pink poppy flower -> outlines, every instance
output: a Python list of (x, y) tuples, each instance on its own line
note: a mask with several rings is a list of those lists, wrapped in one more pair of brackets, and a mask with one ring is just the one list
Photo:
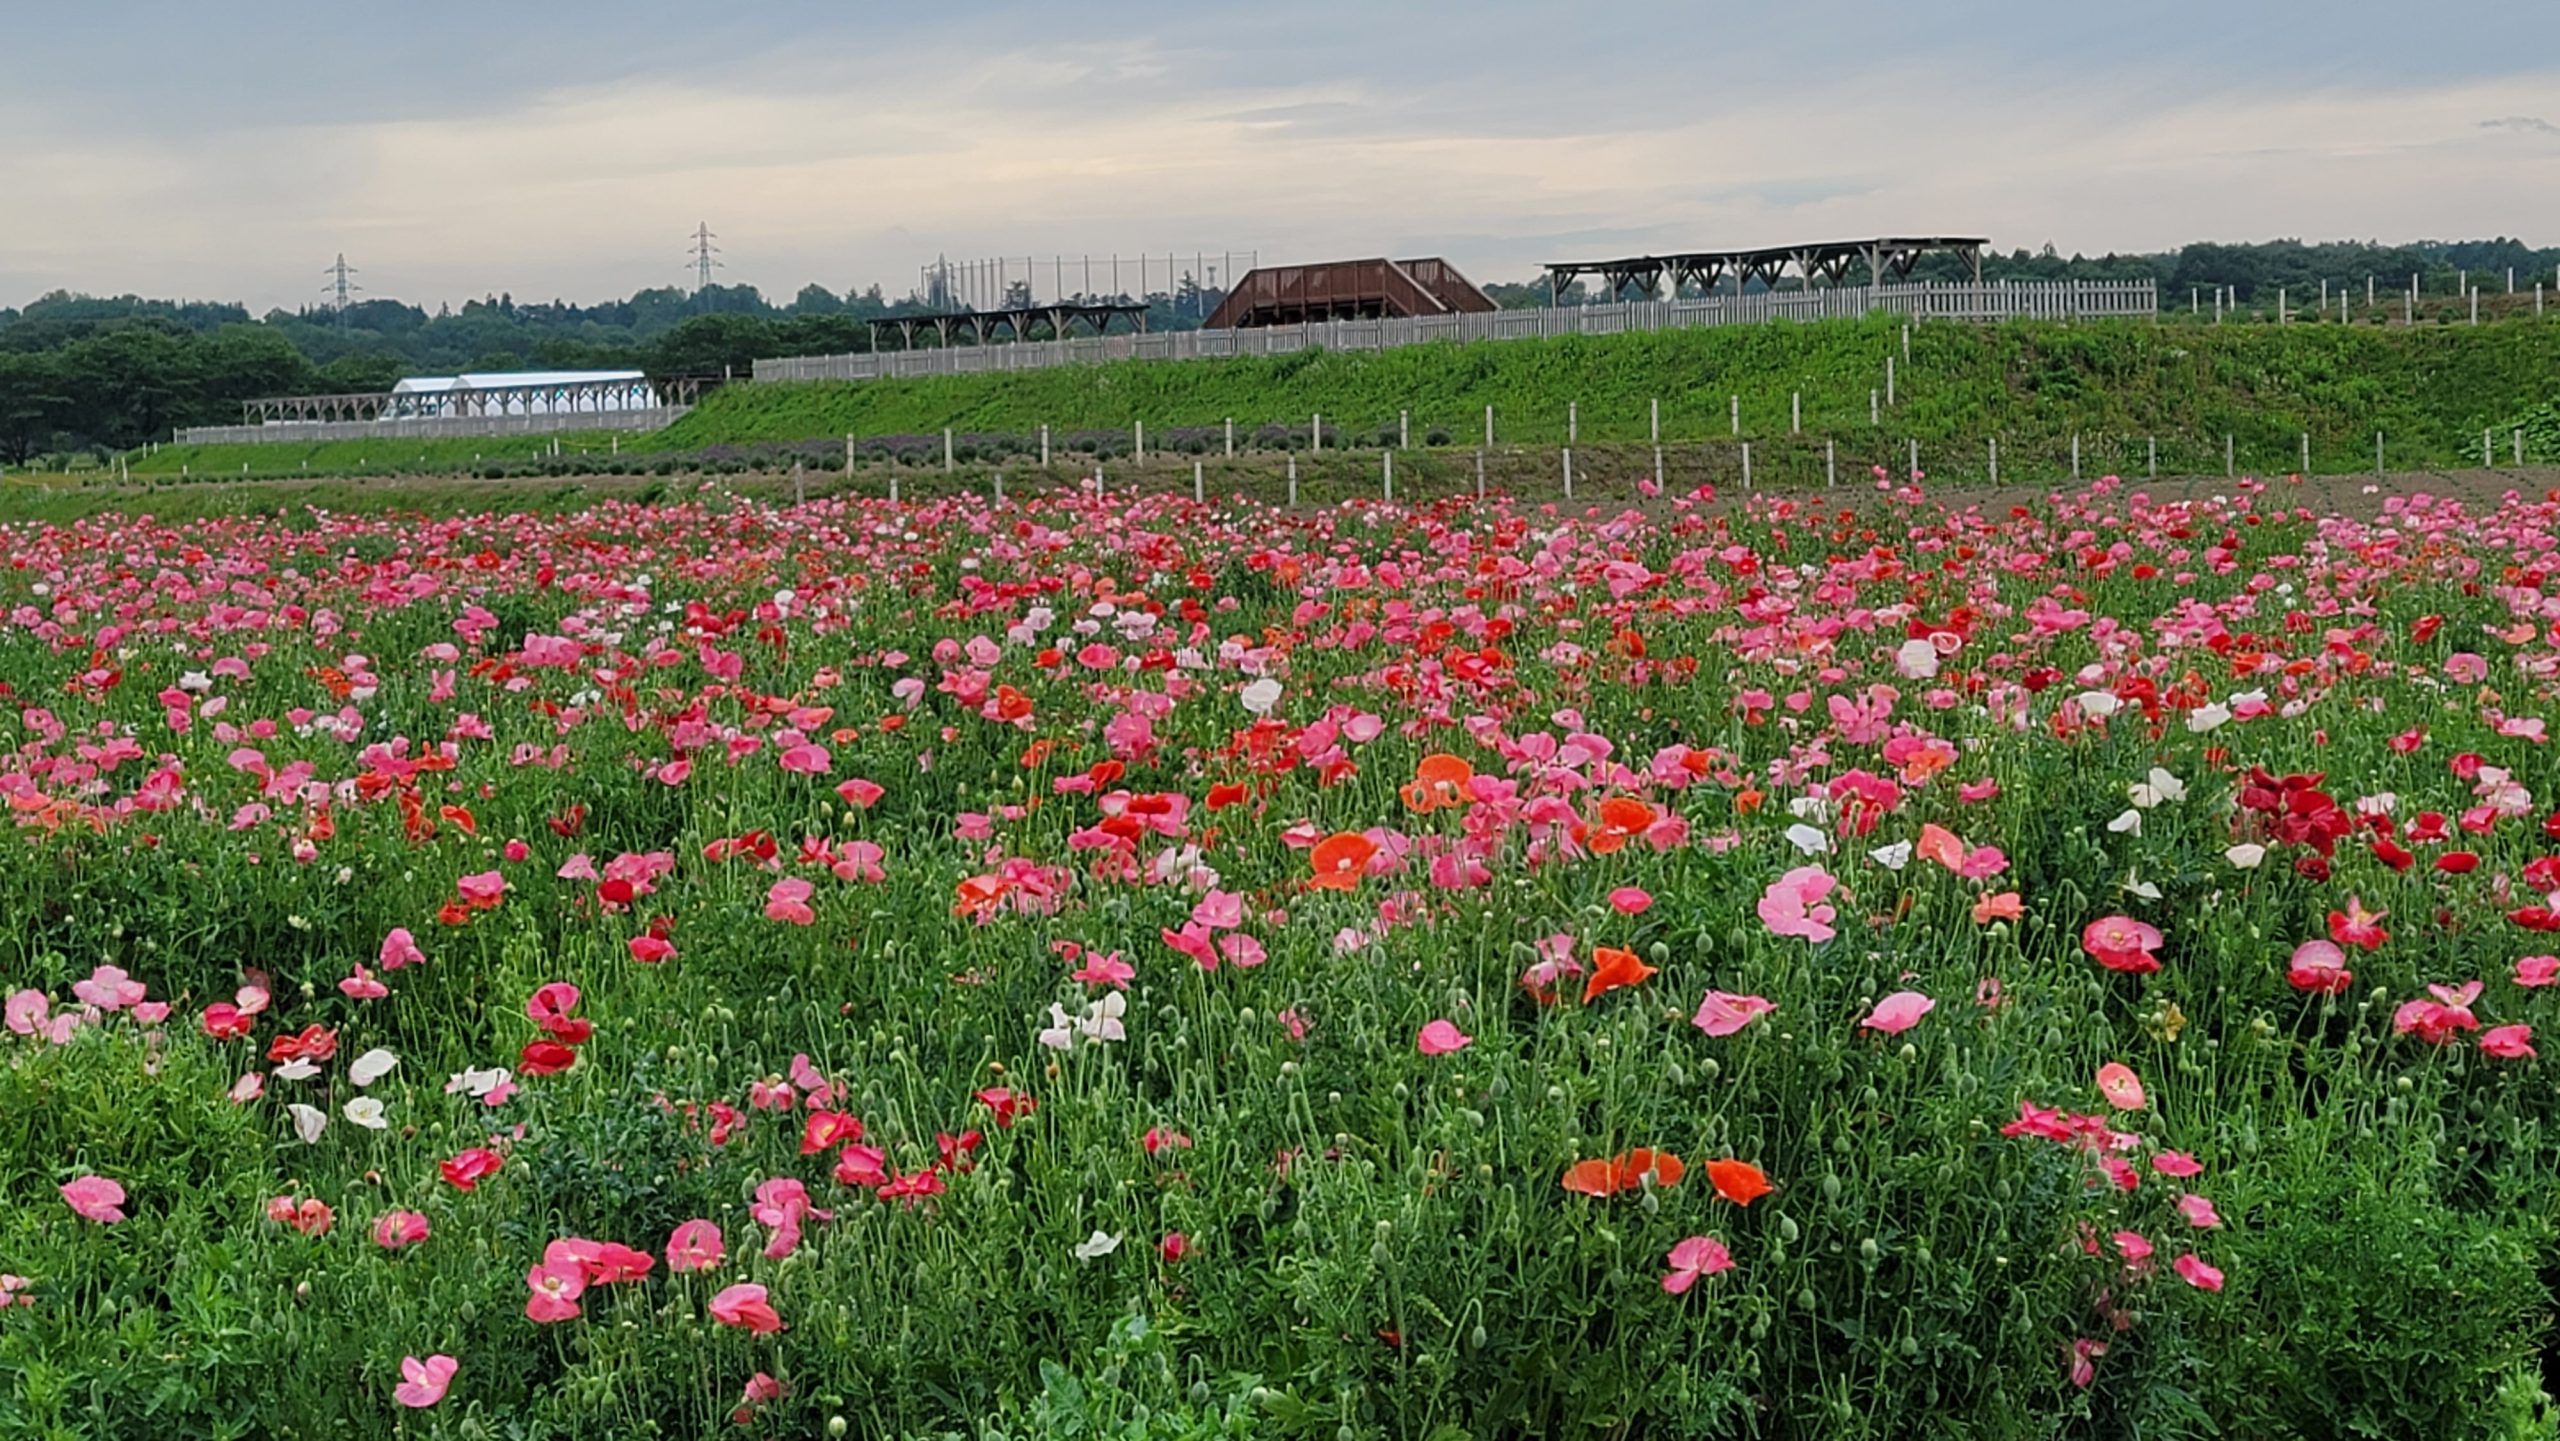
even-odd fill
[(1419, 1051), (1425, 1056), (1440, 1056), (1463, 1049), (1472, 1043), (1472, 1038), (1464, 1034), (1452, 1023), (1445, 1019), (1434, 1019), (1422, 1028), (1417, 1043)]
[(376, 1245), (387, 1250), (394, 1250), (420, 1243), (428, 1239), (430, 1232), (429, 1218), (415, 1211), (399, 1210), (386, 1213), (377, 1219), (370, 1233)]
[(2489, 1029), (2479, 1037), (2479, 1048), (2488, 1055), (2503, 1059), (2533, 1059), (2538, 1055), (2530, 1043), (2531, 1027), (2524, 1024), (2510, 1024)]
[(499, 872), (493, 870), (462, 877), (456, 883), (457, 892), (467, 904), (484, 908), (497, 905), (507, 887), (507, 883)]
[(142, 1001), (147, 991), (143, 983), (130, 979), (125, 971), (112, 965), (102, 965), (95, 968), (91, 976), (72, 985), (73, 994), (80, 1000), (103, 1011), (112, 1012)]
[(2067, 1349), (2069, 1382), (2076, 1388), (2085, 1389), (2094, 1382), (2095, 1373), (2094, 1360), (2104, 1356), (2109, 1349), (2105, 1342), (2087, 1338), (2076, 1338)]
[(811, 882), (794, 877), (777, 881), (769, 888), (764, 914), (769, 919), (805, 926), (813, 925), (817, 917), (808, 902), (813, 892)]
[(2352, 983), (2352, 973), (2345, 965), (2344, 951), (2328, 940), (2316, 938), (2302, 942), (2293, 952), (2288, 963), (2287, 980), (2295, 989), (2314, 994), (2340, 994)]
[(1832, 939), (1837, 933), (1832, 924), (1836, 916), (1835, 908), (1824, 901), (1837, 885), (1837, 880), (1818, 865), (1793, 868), (1769, 885), (1757, 905), (1757, 914), (1772, 934), (1803, 938), (1818, 944)]
[(713, 1269), (721, 1263), (724, 1253), (724, 1241), (718, 1225), (709, 1220), (700, 1218), (684, 1222), (676, 1228), (666, 1246), (666, 1257), (670, 1273), (688, 1273)]
[(1776, 1008), (1774, 1003), (1759, 995), (1740, 995), (1711, 990), (1706, 995), (1693, 1018), (1693, 1024), (1710, 1037), (1727, 1037), (1737, 1033), (1759, 1017), (1773, 1012)]
[(846, 805), (856, 809), (868, 809), (885, 794), (885, 789), (875, 782), (857, 777), (848, 779), (836, 785), (836, 792)]
[(1633, 916), (1641, 914), (1653, 904), (1653, 897), (1650, 892), (1635, 886), (1620, 886), (1609, 892), (1608, 901), (1612, 908), (1622, 915)]
[(2191, 1226), (2202, 1229), (2220, 1228), (2221, 1221), (2210, 1199), (2194, 1194), (2182, 1194), (2176, 1204), (2182, 1215)]
[(2217, 1293), (2223, 1289), (2224, 1273), (2191, 1253), (2179, 1257), (2172, 1267), (2180, 1277), (2196, 1288)]
[(353, 1000), (377, 1000), (389, 996), (388, 988), (375, 978), (369, 969), (358, 961), (352, 975), (339, 981), (338, 988), (343, 994)]
[(1934, 1009), (1935, 1001), (1924, 994), (1907, 990), (1894, 993), (1877, 1002), (1871, 1012), (1860, 1024), (1862, 1028), (1875, 1030), (1888, 1035), (1898, 1035), (1908, 1030)]
[(2083, 929), (2083, 946), (2088, 954), (2108, 969), (2137, 974), (2156, 972), (2159, 968), (2155, 952), (2164, 940), (2161, 932), (2148, 924), (2123, 915), (2114, 915), (2092, 921)]
[(2111, 1062), (2100, 1067), (2096, 1076), (2098, 1086), (2105, 1098), (2115, 1109), (2129, 1111), (2142, 1109), (2146, 1101), (2144, 1087), (2135, 1072), (2121, 1063)]
[(394, 1399), (402, 1406), (417, 1409), (433, 1407), (443, 1400), (458, 1369), (458, 1362), (451, 1355), (437, 1354), (421, 1360), (413, 1356), (404, 1356), (401, 1363), (403, 1381), (393, 1390)]
[(1735, 1263), (1727, 1247), (1715, 1238), (1701, 1235), (1689, 1237), (1674, 1245), (1667, 1258), (1670, 1269), (1660, 1282), (1664, 1291), (1674, 1295), (1684, 1294), (1702, 1276), (1713, 1275), (1733, 1268)]
[(124, 1188), (115, 1180), (93, 1175), (86, 1175), (60, 1185), (60, 1194), (75, 1213), (85, 1219), (102, 1225), (125, 1221), (126, 1213), (121, 1209), (127, 1198)]
[(574, 1318), (582, 1314), (578, 1299), (586, 1285), (585, 1269), (569, 1257), (559, 1258), (565, 1263), (554, 1266), (547, 1255), (546, 1261), (529, 1268), (526, 1279), (530, 1295), (523, 1311), (528, 1320), (546, 1324)]
[(740, 1283), (724, 1288), (711, 1299), (709, 1309), (712, 1318), (720, 1324), (748, 1330), (757, 1335), (771, 1334), (786, 1328), (769, 1301), (767, 1289), (760, 1284)]
[(2514, 981), (2519, 987), (2534, 988), (2547, 987), (2560, 982), (2560, 956), (2538, 955), (2518, 959), (2514, 969)]
[(819, 744), (805, 741), (782, 750), (778, 760), (779, 767), (787, 772), (798, 774), (823, 775), (831, 769), (832, 760), (830, 752)]
[(2161, 1151), (2151, 1157), (2151, 1168), (2162, 1176), (2179, 1179), (2189, 1178), (2202, 1173), (2203, 1167), (2191, 1154), (2175, 1151)]
[(423, 963), (426, 958), (409, 930), (405, 928), (394, 928), (386, 936), (380, 947), (377, 963), (386, 971), (396, 970), (408, 965)]

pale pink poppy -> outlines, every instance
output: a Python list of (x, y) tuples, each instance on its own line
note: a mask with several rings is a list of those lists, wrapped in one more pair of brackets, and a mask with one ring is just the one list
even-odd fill
[(856, 809), (868, 809), (885, 794), (884, 788), (877, 783), (857, 776), (837, 784), (836, 791), (845, 804)]
[(2146, 1102), (2145, 1088), (2136, 1073), (2122, 1063), (2110, 1062), (2100, 1066), (2096, 1076), (2098, 1086), (2108, 1103), (2118, 1110), (2129, 1111), (2142, 1109)]
[(143, 983), (133, 980), (121, 968), (110, 965), (102, 965), (95, 968), (91, 976), (72, 985), (73, 994), (80, 1000), (101, 1010), (111, 1012), (142, 1001), (147, 991)]
[(2199, 1289), (2216, 1292), (2223, 1290), (2224, 1272), (2191, 1254), (2179, 1256), (2172, 1267), (2180, 1277)]
[(1634, 886), (1620, 886), (1609, 892), (1608, 901), (1612, 908), (1622, 915), (1633, 916), (1641, 914), (1653, 904), (1653, 896), (1643, 888)]
[(2162, 1176), (2179, 1179), (2190, 1178), (2202, 1173), (2203, 1167), (2191, 1154), (2175, 1151), (2162, 1151), (2153, 1155), (2150, 1163), (2153, 1170)]
[(577, 1299), (583, 1292), (586, 1282), (585, 1269), (571, 1258), (562, 1257), (564, 1264), (554, 1266), (547, 1255), (545, 1262), (529, 1268), (526, 1279), (529, 1295), (523, 1314), (536, 1323), (549, 1323), (575, 1318), (582, 1313)]
[(2176, 1204), (2182, 1215), (2191, 1226), (2202, 1229), (2220, 1228), (2221, 1221), (2212, 1203), (2208, 1198), (2190, 1193), (2181, 1195)]
[(1715, 1238), (1704, 1236), (1691, 1236), (1675, 1244), (1667, 1258), (1670, 1269), (1661, 1282), (1663, 1290), (1674, 1295), (1684, 1294), (1702, 1276), (1713, 1275), (1733, 1268), (1735, 1263), (1727, 1247)]
[(1923, 994), (1907, 990), (1894, 993), (1877, 1002), (1869, 1016), (1860, 1023), (1862, 1027), (1893, 1035), (1907, 1031), (1934, 1008), (1936, 1001)]
[(75, 1213), (84, 1219), (101, 1224), (120, 1222), (127, 1218), (122, 1208), (127, 1198), (124, 1188), (113, 1179), (92, 1175), (86, 1175), (62, 1184), (59, 1189), (63, 1198)]
[(2537, 988), (2560, 984), (2560, 956), (2538, 955), (2521, 958), (2514, 964), (2514, 982), (2520, 987)]
[(343, 994), (353, 1000), (372, 1000), (383, 999), (389, 995), (388, 988), (373, 975), (369, 968), (358, 962), (354, 968), (354, 973), (338, 982), (338, 988)]
[(1793, 868), (1769, 885), (1757, 905), (1757, 914), (1772, 934), (1803, 938), (1818, 944), (1832, 939), (1837, 933), (1832, 924), (1837, 914), (1833, 906), (1823, 903), (1837, 885), (1837, 880), (1818, 865)]
[(1445, 1019), (1434, 1019), (1422, 1028), (1417, 1041), (1419, 1051), (1426, 1056), (1440, 1056), (1463, 1049), (1472, 1043), (1472, 1038), (1464, 1034), (1451, 1022)]
[(1736, 1034), (1759, 1017), (1777, 1009), (1774, 1003), (1759, 995), (1740, 995), (1711, 990), (1706, 995), (1693, 1018), (1693, 1024), (1709, 1036), (1721, 1038)]
[(805, 741), (783, 749), (777, 762), (784, 771), (799, 774), (822, 775), (831, 769), (832, 759), (829, 751), (822, 745)]
[(401, 1363), (403, 1381), (394, 1389), (393, 1397), (400, 1405), (415, 1409), (431, 1408), (443, 1400), (458, 1369), (458, 1362), (451, 1355), (437, 1354), (421, 1360), (413, 1356), (404, 1356)]

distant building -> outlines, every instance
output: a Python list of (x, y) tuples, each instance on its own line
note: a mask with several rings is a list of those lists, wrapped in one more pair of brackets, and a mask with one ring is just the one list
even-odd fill
[(1336, 320), (1440, 316), (1495, 311), (1495, 303), (1443, 259), (1400, 260), (1372, 259), (1258, 268), (1238, 279), (1202, 328), (1233, 329)]
[(643, 372), (636, 370), (499, 372), (402, 379), (393, 388), (385, 418), (420, 418), (454, 416), (524, 416), (654, 409), (663, 403)]

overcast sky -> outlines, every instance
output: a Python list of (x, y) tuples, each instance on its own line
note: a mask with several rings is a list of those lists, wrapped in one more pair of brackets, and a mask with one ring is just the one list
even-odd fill
[(1985, 233), (2001, 248), (2156, 249), (2200, 239), (2560, 237), (2560, 66), (2548, 4), (2500, 0), (2158, 0), (2144, 8), (2049, 0), (1804, 0), (1785, 6), (1616, 0), (1604, 6), (1303, 0), (1285, 4), (826, 0), (448, 0), (398, 6), (185, 0), (0, 3), (0, 305), (56, 288), (296, 305), (321, 299), (324, 267), (343, 250), (367, 292), (431, 305), (489, 293), (591, 301), (689, 280), (688, 235), (707, 220), (732, 282), (784, 297), (806, 282), (906, 290), (934, 256), (1039, 255), (1045, 291), (1051, 256), (1257, 251), (1263, 262), (1439, 253), (1479, 280), (1525, 279), (1541, 261), (1632, 250), (1770, 244), (1881, 233)]

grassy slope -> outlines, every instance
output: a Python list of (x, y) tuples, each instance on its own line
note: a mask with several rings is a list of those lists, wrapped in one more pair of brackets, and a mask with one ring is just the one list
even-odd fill
[[(2370, 464), (2374, 430), (2387, 431), (2394, 465), (2475, 461), (2483, 427), (2504, 428), (2560, 391), (2560, 321), (2429, 327), (2099, 324), (1917, 327), (1880, 429), (1867, 426), (1869, 398), (1901, 344), (1898, 322), (1792, 324), (1200, 362), (1138, 363), (907, 381), (738, 386), (719, 392), (665, 433), (625, 439), (625, 450), (661, 451), (826, 437), (1088, 429), (1212, 427), (1231, 417), (1241, 429), (1326, 415), (1328, 432), (1373, 435), (1409, 410), (1416, 443), (1437, 427), (1462, 446), (1476, 442), (1489, 404), (1505, 444), (1561, 444), (1575, 402), (1583, 442), (1645, 440), (1651, 400), (1660, 399), (1666, 441), (1730, 438), (1730, 398), (1740, 396), (1744, 436), (1784, 437), (1792, 394), (1802, 394), (1804, 430), (1879, 451), (1905, 439), (1970, 456), (1995, 434), (2008, 455), (2054, 457), (2079, 432), (2096, 458), (2133, 466), (2145, 436), (2171, 438), (2186, 453), (2163, 468), (2194, 468), (2219, 459), (2217, 437), (2232, 434), (2244, 459), (2262, 469), (2296, 456), (2300, 432), (2312, 433), (2316, 469), (2347, 470)], [(449, 469), (534, 446), (514, 440), (165, 448), (135, 473), (276, 474)], [(564, 453), (605, 450), (604, 436), (567, 436)]]

